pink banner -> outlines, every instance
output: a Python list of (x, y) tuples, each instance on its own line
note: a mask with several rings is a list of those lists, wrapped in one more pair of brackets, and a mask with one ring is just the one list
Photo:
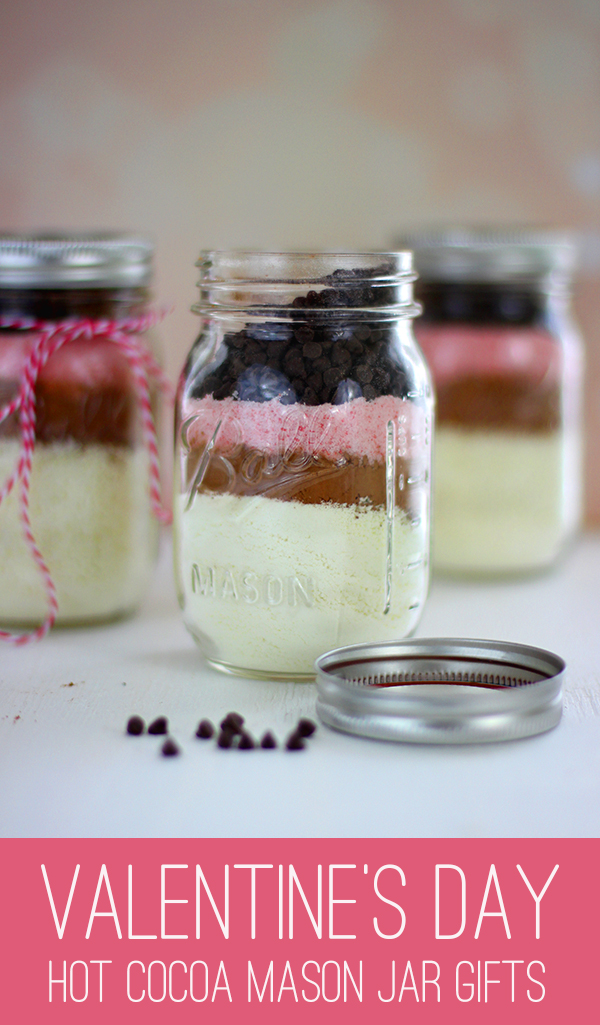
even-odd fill
[(504, 1023), (539, 1023), (591, 1022), (597, 1013), (596, 982), (600, 840), (203, 840), (39, 840), (1, 840), (3, 1020), (13, 1023), (183, 1022), (261, 1022), (362, 1023), (371, 1015), (378, 1021)]

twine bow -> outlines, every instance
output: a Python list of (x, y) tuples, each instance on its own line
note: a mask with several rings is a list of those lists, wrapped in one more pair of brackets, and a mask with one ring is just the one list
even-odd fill
[(151, 312), (142, 316), (117, 320), (99, 319), (72, 319), (56, 323), (20, 317), (0, 317), (0, 328), (27, 331), (36, 336), (21, 373), (17, 394), (10, 402), (0, 408), (0, 424), (14, 413), (19, 413), (20, 437), (19, 454), (14, 468), (0, 489), (0, 507), (18, 482), (20, 518), (25, 541), (43, 579), (48, 609), (45, 619), (37, 629), (19, 634), (0, 630), (0, 639), (18, 646), (43, 638), (54, 625), (58, 609), (55, 583), (32, 533), (29, 511), (29, 496), (36, 423), (35, 388), (40, 372), (54, 353), (70, 342), (81, 339), (92, 341), (101, 339), (113, 343), (127, 359), (132, 375), (142, 421), (143, 438), (149, 459), (150, 496), (152, 512), (159, 521), (166, 524), (171, 522), (171, 511), (162, 505), (157, 441), (150, 400), (149, 377), (155, 378), (162, 392), (173, 398), (172, 385), (139, 336), (164, 318), (164, 312)]

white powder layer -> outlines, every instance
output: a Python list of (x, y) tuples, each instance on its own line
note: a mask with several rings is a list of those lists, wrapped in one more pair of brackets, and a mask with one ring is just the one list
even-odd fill
[(216, 662), (267, 675), (288, 674), (311, 675), (315, 658), (329, 649), (346, 644), (404, 637), (415, 628), (426, 595), (428, 536), (425, 520), (411, 524), (404, 513), (397, 512), (393, 521), (392, 589), (389, 611), (384, 615), (386, 595), (386, 534), (385, 511), (330, 504), (313, 505), (269, 499), (262, 496), (210, 495), (196, 494), (191, 510), (185, 511), (186, 496), (177, 496), (175, 508), (175, 547), (179, 589), (185, 622), (207, 657)]
[(572, 525), (565, 522), (565, 445), (561, 432), (540, 434), (491, 431), (470, 431), (448, 428), (437, 428), (434, 447), (433, 546), (433, 563), (436, 568), (452, 571), (478, 573), (518, 572), (544, 567), (555, 559)]
[[(146, 588), (156, 552), (157, 531), (151, 515), (148, 492), (148, 461), (145, 451), (98, 445), (80, 446), (68, 443), (36, 444), (33, 459), (30, 495), (30, 516), (34, 536), (56, 584), (59, 607), (58, 622), (66, 623), (113, 616), (131, 611), (138, 603)], [(40, 573), (23, 538), (16, 488), (0, 507), (0, 620), (5, 624), (38, 624), (47, 612), (45, 591)], [(0, 482), (8, 478), (18, 456), (18, 442), (4, 440), (0, 445)]]

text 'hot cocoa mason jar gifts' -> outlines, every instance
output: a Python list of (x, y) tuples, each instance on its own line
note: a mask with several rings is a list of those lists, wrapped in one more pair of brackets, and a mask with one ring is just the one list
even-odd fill
[(266, 678), (311, 678), (315, 658), (327, 649), (349, 642), (403, 637), (415, 628), (426, 596), (428, 568), (430, 441), (432, 402), (428, 370), (413, 340), (411, 318), (419, 311), (412, 299), (413, 274), (411, 253), (337, 255), (206, 252), (200, 260), (199, 332), (180, 381), (176, 438), (175, 555), (179, 596), (186, 624), (210, 663), (225, 671)]

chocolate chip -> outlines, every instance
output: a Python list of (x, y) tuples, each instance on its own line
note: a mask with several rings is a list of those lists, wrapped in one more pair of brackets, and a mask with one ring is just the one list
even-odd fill
[(285, 362), (285, 369), (289, 376), (293, 378), (298, 377), (303, 379), (306, 375), (306, 368), (303, 360), (300, 355), (294, 355), (290, 357), (286, 353)]
[(243, 750), (249, 750), (254, 749), (256, 745), (251, 735), (246, 731), (242, 731), (238, 745), (238, 749)]
[(209, 394), (213, 392), (215, 388), (218, 388), (221, 382), (219, 377), (215, 374), (210, 374), (204, 379), (203, 383), (203, 389)]
[(168, 720), (165, 716), (160, 716), (153, 721), (148, 727), (148, 733), (152, 735), (163, 735), (168, 733)]
[(331, 367), (323, 373), (323, 380), (326, 387), (330, 389), (336, 387), (343, 378), (345, 374), (337, 367)]
[(390, 374), (382, 369), (376, 367), (373, 371), (371, 383), (380, 391), (389, 387), (391, 379)]
[(288, 738), (285, 745), (287, 750), (292, 751), (303, 750), (306, 746), (302, 737), (298, 731), (294, 731)]
[(221, 722), (220, 726), (222, 730), (229, 730), (230, 732), (237, 733), (241, 732), (241, 728), (245, 720), (244, 716), (236, 712), (229, 712)]
[(140, 735), (144, 732), (145, 726), (144, 720), (139, 716), (135, 715), (130, 717), (127, 723), (126, 730), (127, 734), (134, 736)]
[(354, 377), (362, 384), (369, 384), (372, 380), (373, 374), (370, 368), (365, 364), (359, 364), (354, 370)]
[(266, 357), (263, 345), (255, 341), (250, 341), (243, 351), (243, 355), (246, 365), (250, 366), (255, 362), (266, 362)]
[(260, 747), (263, 749), (273, 749), (277, 747), (277, 742), (273, 733), (269, 730), (264, 733), (264, 734), (260, 742)]
[(215, 732), (215, 728), (211, 721), (207, 719), (204, 719), (200, 721), (196, 731), (196, 737), (203, 739), (208, 739), (212, 738)]
[(241, 375), (246, 369), (246, 364), (242, 356), (235, 356), (231, 363), (231, 367), (233, 374), (237, 377)]
[(364, 347), (362, 343), (354, 338), (350, 338), (346, 343), (346, 347), (349, 352), (354, 355), (357, 356), (361, 355), (364, 351)]
[(270, 359), (273, 358), (279, 360), (285, 352), (288, 346), (288, 342), (285, 340), (275, 339), (277, 340), (270, 341), (267, 346), (267, 355)]
[(217, 743), (218, 747), (225, 749), (231, 748), (233, 745), (235, 734), (229, 729), (222, 729), (217, 739)]
[(301, 737), (306, 738), (311, 736), (317, 731), (317, 724), (312, 720), (304, 717), (299, 719), (296, 729), (296, 731)]
[(161, 750), (162, 755), (168, 757), (180, 755), (181, 751), (176, 742), (172, 738), (168, 738), (163, 744)]
[(314, 336), (314, 330), (307, 325), (302, 325), (294, 329), (294, 336), (297, 341), (304, 345), (306, 343), (312, 343)]
[(310, 359), (314, 359), (319, 358), (322, 354), (322, 347), (317, 341), (309, 341), (303, 345), (302, 352), (303, 357)]
[(335, 342), (331, 352), (331, 358), (333, 363), (337, 365), (339, 361), (347, 361), (350, 357), (344, 343), (344, 339)]

